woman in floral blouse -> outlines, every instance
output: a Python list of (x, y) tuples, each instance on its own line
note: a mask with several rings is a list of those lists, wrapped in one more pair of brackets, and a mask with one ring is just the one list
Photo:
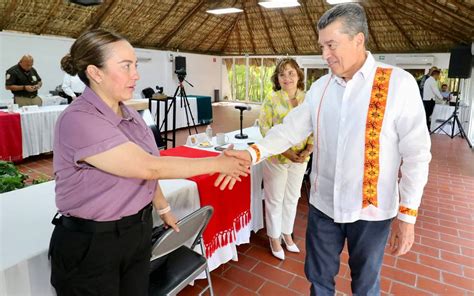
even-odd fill
[[(265, 160), (263, 164), (263, 173), (266, 215), (265, 213), (267, 234), (269, 238), (272, 254), (282, 260), (286, 257), (282, 248), (280, 238), (284, 240), (287, 250), (291, 252), (300, 252), (292, 238), (293, 227), (295, 219), (298, 200), (300, 196), (300, 190), (310, 153), (313, 149), (313, 138), (311, 134), (307, 139), (297, 145), (290, 148), (282, 154), (273, 156)], [(301, 104), (305, 98), (304, 87), (304, 74), (294, 59), (289, 58), (280, 59), (272, 76), (273, 91), (264, 102), (261, 109), (260, 118), (260, 130), (263, 136), (275, 125), (282, 123), (285, 116), (294, 108)]]

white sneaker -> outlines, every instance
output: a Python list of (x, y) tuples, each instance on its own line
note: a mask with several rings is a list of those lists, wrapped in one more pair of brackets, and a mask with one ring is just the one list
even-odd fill
[(284, 260), (285, 258), (285, 254), (283, 248), (279, 251), (274, 251), (274, 250), (272, 246), (272, 240), (273, 239), (269, 238), (270, 247), (271, 249), (272, 255), (281, 260)]
[(286, 249), (290, 252), (296, 253), (300, 253), (300, 251), (296, 244), (294, 243), (291, 245), (290, 245), (286, 242), (285, 237), (286, 236), (282, 235), (283, 240), (286, 246)]

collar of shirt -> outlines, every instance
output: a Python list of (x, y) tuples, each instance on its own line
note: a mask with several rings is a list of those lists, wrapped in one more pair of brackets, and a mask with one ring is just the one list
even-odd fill
[(122, 110), (123, 118), (122, 118), (115, 113), (90, 87), (86, 87), (82, 96), (85, 100), (91, 104), (100, 112), (105, 116), (117, 127), (122, 120), (130, 121), (134, 119), (133, 118), (130, 113), (126, 106), (121, 102), (119, 102), (119, 106)]
[[(294, 97), (295, 98), (297, 99), (298, 103), (300, 103), (304, 100), (305, 94), (305, 92), (299, 89), (298, 88)], [(290, 99), (290, 98), (287, 92), (282, 89), (280, 90), (275, 92), (275, 94), (279, 95), (285, 101)]]
[[(370, 52), (371, 51), (366, 51), (367, 56), (365, 61), (362, 67), (354, 74), (353, 78), (357, 76), (357, 75), (361, 75), (362, 78), (365, 79), (370, 76), (370, 74), (373, 69), (375, 65), (375, 60), (373, 56)], [(335, 81), (340, 85), (344, 87), (348, 84), (347, 83), (343, 78), (337, 76), (333, 76), (335, 77)]]

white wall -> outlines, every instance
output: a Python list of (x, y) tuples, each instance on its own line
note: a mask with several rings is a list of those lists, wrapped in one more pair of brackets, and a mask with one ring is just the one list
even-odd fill
[[(7, 69), (16, 64), (24, 54), (31, 54), (34, 58), (34, 66), (43, 80), (43, 86), (40, 90), (40, 95), (47, 95), (50, 90), (54, 90), (56, 86), (62, 83), (62, 79), (64, 74), (60, 68), (60, 60), (68, 51), (74, 40), (69, 38), (50, 36), (43, 36), (10, 32), (0, 32), (0, 72), (4, 75)], [(163, 86), (166, 94), (172, 96), (178, 84), (178, 80), (174, 72), (174, 62), (170, 55), (177, 56), (175, 52), (153, 50), (147, 49), (135, 49), (139, 60), (139, 71), (141, 78), (137, 84), (135, 97), (140, 97), (142, 89), (148, 87)], [(185, 89), (188, 95), (207, 95), (213, 97), (215, 89), (220, 89), (221, 81), (220, 69), (221, 57), (206, 55), (181, 53), (179, 55), (186, 57), (187, 73), (186, 79), (193, 84), (194, 88), (185, 83)], [(12, 93), (6, 90), (3, 81), (0, 91), (0, 102), (9, 103), (12, 99)]]

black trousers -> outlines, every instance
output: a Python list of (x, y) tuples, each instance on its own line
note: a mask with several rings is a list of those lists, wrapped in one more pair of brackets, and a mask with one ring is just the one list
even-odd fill
[(430, 118), (433, 112), (435, 105), (435, 100), (431, 99), (432, 100), (426, 101), (424, 99), (423, 103), (426, 115), (426, 121), (428, 129), (429, 132), (430, 130)]
[(366, 295), (371, 296), (380, 295), (380, 274), (384, 252), (390, 229), (392, 219), (377, 221), (367, 221), (361, 220), (351, 223), (335, 223), (334, 220), (310, 204), (309, 208), (306, 238), (306, 248), (305, 273), (307, 278), (312, 284), (310, 290), (311, 295), (326, 296), (335, 296), (335, 278), (338, 273), (340, 264), (340, 255), (347, 240), (349, 259), (349, 264), (351, 272), (351, 287), (353, 295)]
[[(118, 220), (114, 230), (110, 231), (92, 232), (88, 229), (81, 231), (59, 219), (52, 234), (49, 251), (51, 262), (51, 283), (56, 290), (58, 296), (68, 295), (91, 295), (124, 296), (147, 295), (150, 265), (152, 220), (151, 209), (147, 208), (148, 213), (139, 220), (132, 223), (122, 223)], [(98, 223), (88, 220), (82, 220), (87, 222)]]

